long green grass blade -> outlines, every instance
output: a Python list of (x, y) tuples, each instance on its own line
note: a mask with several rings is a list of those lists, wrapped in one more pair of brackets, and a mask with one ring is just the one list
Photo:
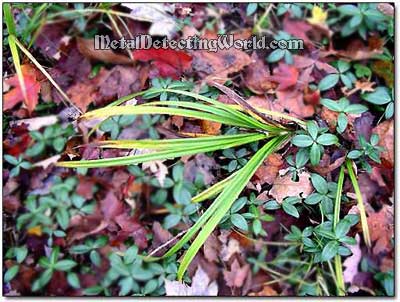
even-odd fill
[(159, 140), (150, 140), (146, 139), (142, 140), (115, 140), (99, 141), (99, 147), (106, 148), (133, 149), (152, 149), (150, 150), (181, 149), (190, 148), (195, 146), (200, 147), (204, 147), (208, 145), (215, 144), (220, 144), (235, 140), (249, 137), (254, 136), (255, 133), (243, 133), (243, 134), (211, 136), (192, 138), (171, 139)]
[(8, 39), (9, 45), (10, 48), (13, 61), (17, 75), (20, 86), (25, 102), (26, 103), (28, 103), (28, 99), (26, 87), (24, 78), (20, 62), (20, 58), (17, 47), (15, 35), (9, 35)]
[(50, 82), (70, 105), (75, 108), (78, 112), (82, 112), (71, 100), (68, 96), (55, 81), (52, 77), (35, 58), (22, 44), (15, 37), (15, 43), (19, 48), (30, 60), (46, 77)]
[(114, 158), (109, 158), (93, 160), (69, 161), (56, 163), (59, 166), (73, 168), (93, 168), (119, 166), (137, 164), (150, 161), (170, 159), (182, 156), (213, 151), (223, 149), (230, 148), (241, 145), (246, 144), (267, 138), (267, 134), (254, 134), (249, 136), (224, 143), (214, 145), (210, 144), (205, 147), (200, 147), (195, 146), (191, 148), (175, 150), (163, 150), (150, 153)]
[(155, 114), (162, 114), (182, 116), (215, 122), (228, 125), (241, 127), (248, 128), (248, 124), (240, 123), (233, 119), (228, 119), (224, 117), (206, 112), (203, 112), (194, 110), (177, 108), (166, 107), (156, 106), (147, 106), (137, 105), (135, 106), (130, 105), (126, 106), (106, 107), (88, 112), (81, 117), (91, 119), (92, 118), (107, 117), (119, 115), (132, 115)]
[(215, 203), (221, 203), (220, 206), (212, 215), (189, 248), (182, 261), (178, 270), (178, 280), (182, 280), (185, 271), (201, 247), (218, 224), (240, 194), (259, 166), (260, 166), (267, 156), (274, 152), (285, 139), (287, 139), (287, 135), (273, 138), (262, 147), (237, 174), (229, 184), (222, 192), (215, 201)]
[[(156, 261), (162, 258), (166, 258), (173, 255), (183, 247), (201, 228), (214, 214), (214, 213), (224, 205), (225, 199), (218, 197), (204, 213), (200, 217), (196, 222), (180, 240), (169, 250), (161, 257), (146, 257), (145, 260), (148, 261)], [(233, 180), (237, 178), (239, 173), (246, 167), (248, 163), (247, 162), (246, 166), (237, 171), (233, 177), (228, 183), (231, 184)], [(279, 138), (273, 138), (270, 142), (267, 143), (269, 146), (271, 141), (273, 142), (277, 139), (281, 142), (284, 140)], [(223, 194), (221, 193), (220, 197)], [(228, 186), (232, 187), (231, 185)]]
[(333, 226), (336, 227), (336, 224), (339, 222), (340, 218), (340, 209), (342, 193), (344, 180), (344, 166), (342, 166), (339, 173), (338, 183), (336, 195), (335, 200), (334, 213)]
[(4, 3), (3, 6), (4, 16), (4, 20), (6, 24), (8, 31), (9, 35), (17, 36), (16, 35), (16, 29), (14, 19), (12, 14), (11, 7), (10, 3)]
[(154, 101), (156, 102), (151, 102), (143, 104), (142, 106), (156, 105), (167, 106), (175, 106), (185, 108), (196, 109), (205, 112), (207, 112), (218, 115), (229, 120), (235, 120), (239, 123), (247, 124), (249, 128), (253, 128), (260, 129), (258, 124), (248, 120), (248, 119), (241, 116), (233, 116), (231, 112), (227, 112), (226, 110), (219, 108), (214, 105), (207, 105), (202, 103), (198, 103), (182, 101)]
[(371, 241), (370, 237), (368, 223), (365, 208), (363, 201), (362, 195), (358, 184), (357, 178), (353, 169), (352, 162), (351, 160), (347, 159), (346, 161), (346, 165), (349, 175), (352, 184), (357, 198), (357, 204), (360, 214), (361, 225), (362, 227), (363, 233), (363, 237), (366, 244), (369, 249), (371, 246)]
[(235, 172), (228, 177), (208, 188), (192, 198), (191, 202), (194, 203), (202, 202), (203, 201), (211, 198), (215, 196), (221, 192), (230, 182), (235, 176), (236, 176), (237, 172)]
[[(340, 219), (340, 208), (343, 188), (344, 178), (344, 166), (342, 166), (339, 173), (338, 183), (335, 201), (334, 211), (333, 226), (335, 230), (336, 226)], [(339, 254), (335, 255), (334, 262), (336, 278), (337, 283), (336, 285), (337, 289), (337, 293), (340, 297), (345, 295), (345, 285), (343, 275), (341, 256)]]
[(263, 123), (254, 118), (254, 117), (247, 115), (242, 112), (238, 110), (236, 110), (230, 106), (223, 103), (201, 95), (194, 93), (186, 91), (183, 91), (171, 89), (164, 89), (165, 92), (169, 92), (184, 95), (200, 100), (207, 102), (214, 105), (219, 108), (223, 109), (230, 113), (234, 116), (239, 117), (246, 120), (257, 128), (269, 131), (273, 131), (277, 128), (276, 127), (272, 127), (269, 125), (265, 123)]

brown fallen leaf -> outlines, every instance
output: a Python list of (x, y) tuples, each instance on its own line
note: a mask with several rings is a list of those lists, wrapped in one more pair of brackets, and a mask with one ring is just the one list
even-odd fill
[(293, 55), (293, 66), (294, 66), (299, 69), (304, 69), (310, 67), (316, 68), (329, 74), (334, 73), (338, 73), (337, 69), (331, 65), (318, 59), (297, 55)]
[(227, 230), (222, 230), (220, 235), (218, 237), (222, 245), (220, 255), (223, 261), (227, 262), (232, 256), (236, 253), (240, 254), (242, 251), (238, 240), (235, 239), (230, 237), (231, 232)]
[(387, 120), (383, 122), (378, 125), (373, 129), (373, 133), (379, 134), (379, 145), (385, 149), (381, 154), (382, 163), (385, 167), (389, 168), (393, 168), (394, 164), (394, 123), (392, 118), (391, 120)]
[(44, 56), (57, 60), (59, 60), (64, 48), (68, 45), (71, 37), (66, 35), (69, 26), (68, 22), (57, 23), (45, 24), (39, 28), (39, 32), (35, 41), (35, 47), (37, 47)]
[(279, 63), (279, 65), (274, 69), (273, 74), (267, 77), (268, 81), (276, 82), (278, 85), (277, 91), (282, 91), (287, 89), (295, 85), (296, 85), (297, 82), (299, 78), (299, 72), (297, 68), (284, 63)]
[[(167, 230), (165, 230), (157, 220), (153, 224), (152, 229), (153, 237), (152, 244), (149, 250), (154, 251), (155, 251), (155, 252), (151, 254), (154, 256), (162, 256), (164, 253), (168, 248), (168, 246), (165, 247), (160, 249), (160, 248), (159, 247), (173, 238), (172, 234)], [(171, 247), (173, 244), (173, 242), (171, 242)], [(157, 247), (159, 250), (156, 251)]]
[(212, 170), (218, 168), (218, 164), (216, 162), (213, 158), (202, 153), (200, 154), (196, 154), (193, 159), (186, 161), (182, 159), (185, 164), (184, 167), (184, 178), (190, 182), (194, 182), (198, 173), (202, 174), (203, 178), (205, 184), (208, 185), (214, 182), (215, 176)]
[(393, 249), (392, 241), (394, 234), (394, 219), (393, 206), (384, 205), (380, 211), (370, 214), (368, 218), (368, 223), (372, 242), (374, 242), (373, 253), (378, 256), (381, 252), (387, 252)]
[(101, 216), (97, 214), (85, 216), (77, 215), (73, 216), (70, 221), (69, 230), (67, 236), (68, 243), (70, 244), (76, 240), (80, 240), (85, 238), (89, 236), (97, 234), (102, 231), (107, 227), (109, 223), (107, 221), (103, 220)]
[(121, 229), (118, 233), (115, 239), (116, 242), (123, 242), (131, 237), (134, 239), (134, 243), (140, 248), (138, 249), (143, 249), (147, 248), (148, 244), (148, 233), (146, 229), (142, 226), (137, 217), (131, 216), (125, 212), (115, 217), (115, 221)]
[(255, 292), (249, 293), (249, 296), (265, 297), (266, 296), (279, 296), (279, 295), (274, 288), (273, 288), (269, 285), (264, 285), (261, 291), (257, 292)]
[(364, 44), (362, 40), (354, 40), (348, 44), (346, 50), (338, 50), (332, 49), (325, 51), (321, 51), (320, 54), (321, 57), (335, 56), (336, 57), (348, 61), (360, 61), (370, 59), (378, 55), (383, 53), (383, 48), (376, 48), (372, 49)]
[[(227, 285), (231, 287), (235, 287), (238, 288), (242, 287), (250, 272), (250, 265), (248, 264), (241, 266), (237, 259), (235, 259), (231, 265), (229, 272), (228, 270), (224, 270), (223, 274)], [(250, 276), (251, 278), (251, 273)]]
[(207, 239), (204, 244), (203, 248), (204, 252), (204, 255), (207, 260), (211, 262), (217, 262), (219, 258), (220, 249), (221, 247), (221, 243), (215, 235), (216, 234), (211, 234)]
[(278, 111), (283, 112), (289, 111), (292, 114), (299, 118), (304, 118), (309, 117), (313, 115), (315, 111), (313, 106), (304, 103), (304, 96), (302, 91), (294, 90), (296, 91), (277, 91), (276, 94), (277, 98), (274, 103), (274, 106)]
[(312, 167), (312, 170), (318, 173), (318, 174), (325, 175), (331, 172), (339, 167), (345, 162), (346, 158), (347, 157), (343, 156), (338, 158), (332, 163), (329, 163), (328, 161), (327, 165), (320, 164), (324, 161), (321, 161), (319, 166)]
[[(211, 79), (223, 84), (228, 79), (230, 74), (241, 71), (246, 66), (252, 63), (252, 61), (249, 55), (243, 51), (235, 48), (230, 48), (228, 49), (220, 50), (216, 52), (212, 52), (207, 50), (197, 50), (192, 53), (193, 57), (192, 66), (194, 70), (206, 76), (206, 81)], [(202, 37), (204, 38), (213, 39), (217, 38), (217, 34), (213, 33), (209, 33)]]
[(372, 62), (371, 63), (371, 68), (374, 73), (375, 74), (379, 77), (383, 79), (388, 87), (393, 88), (394, 84), (394, 64), (392, 61), (386, 60), (377, 60)]
[(92, 103), (96, 103), (97, 105), (101, 105), (110, 101), (116, 97), (119, 98), (127, 95), (133, 92), (141, 90), (143, 87), (143, 82), (141, 77), (147, 78), (148, 75), (142, 75), (140, 70), (135, 67), (116, 66), (109, 70), (102, 68), (96, 77), (92, 79), (85, 79), (75, 84), (68, 88), (67, 93), (74, 104), (84, 112), (86, 112), (88, 106)]
[(262, 94), (268, 91), (277, 85), (268, 80), (270, 73), (264, 63), (262, 59), (259, 58), (255, 52), (253, 52), (251, 59), (254, 61), (244, 69), (244, 80), (245, 84), (253, 93), (258, 94)]
[(274, 153), (274, 154), (269, 155), (264, 162), (263, 165), (260, 166), (255, 173), (255, 177), (259, 180), (255, 180), (261, 185), (262, 185), (266, 183), (271, 184), (273, 184), (283, 164), (282, 156), (279, 154)]
[(278, 203), (282, 203), (284, 198), (289, 197), (287, 196), (306, 197), (313, 192), (313, 188), (310, 181), (310, 176), (308, 172), (304, 172), (299, 174), (299, 180), (296, 182), (292, 180), (292, 176), (288, 173), (282, 176), (278, 176), (275, 181), (269, 193), (269, 194), (275, 198)]
[(114, 52), (110, 49), (94, 49), (94, 43), (93, 39), (86, 39), (77, 37), (77, 47), (79, 51), (82, 55), (88, 59), (93, 60), (114, 64), (133, 64), (135, 60), (133, 60), (128, 57), (124, 55), (118, 54)]
[(200, 123), (201, 128), (204, 133), (210, 135), (216, 135), (220, 133), (220, 130), (222, 125), (223, 124), (219, 123), (205, 120), (201, 120)]
[(124, 209), (124, 203), (118, 199), (116, 195), (112, 191), (108, 191), (107, 196), (106, 194), (105, 198), (100, 201), (100, 206), (105, 219), (108, 220), (113, 220), (114, 218), (122, 213)]

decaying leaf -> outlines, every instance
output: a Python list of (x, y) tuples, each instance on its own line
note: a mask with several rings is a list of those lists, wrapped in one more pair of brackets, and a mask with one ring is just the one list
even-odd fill
[(292, 180), (292, 176), (289, 173), (282, 176), (278, 176), (275, 181), (269, 193), (271, 196), (275, 198), (278, 203), (282, 203), (284, 198), (289, 197), (287, 196), (306, 197), (313, 192), (313, 188), (310, 181), (310, 176), (307, 172), (299, 173), (299, 180), (296, 182)]
[(241, 253), (241, 249), (239, 241), (231, 237), (230, 236), (231, 231), (222, 230), (220, 236), (218, 237), (222, 244), (222, 248), (220, 254), (223, 261), (229, 261), (230, 258), (236, 253)]
[(262, 60), (253, 52), (251, 59), (254, 61), (244, 69), (244, 80), (246, 85), (253, 93), (258, 94), (262, 94), (268, 91), (276, 85), (267, 78), (270, 76), (270, 73)]
[(221, 243), (218, 239), (214, 234), (211, 234), (207, 239), (204, 245), (204, 255), (207, 260), (211, 262), (215, 262), (218, 260), (219, 252), (220, 254)]
[(258, 179), (258, 183), (262, 185), (266, 183), (271, 184), (273, 184), (283, 164), (282, 156), (278, 154), (271, 154), (271, 155), (267, 157), (262, 166), (259, 167), (255, 173), (255, 177)]
[[(212, 80), (216, 81), (220, 83), (224, 83), (228, 79), (230, 74), (241, 71), (245, 67), (252, 63), (252, 61), (249, 55), (243, 51), (235, 48), (230, 48), (228, 49), (220, 50), (216, 52), (212, 52), (207, 50), (199, 50), (193, 52), (193, 60), (192, 65), (194, 70), (202, 74), (206, 74), (206, 80)], [(217, 34), (208, 34), (202, 38), (214, 39), (217, 38)]]
[(249, 275), (250, 269), (250, 265), (248, 264), (241, 266), (237, 259), (235, 259), (231, 265), (229, 271), (227, 270), (224, 271), (224, 278), (228, 286), (237, 288), (242, 287), (246, 279)]
[(394, 221), (393, 206), (384, 205), (379, 211), (369, 215), (368, 220), (368, 224), (370, 229), (371, 239), (374, 244), (373, 250), (372, 250), (375, 255), (379, 255), (381, 252), (385, 252), (389, 251), (393, 248), (392, 243), (393, 238), (394, 234)]
[(298, 69), (292, 66), (291, 66), (284, 63), (280, 63), (276, 69), (274, 71), (273, 75), (268, 76), (268, 80), (274, 82), (278, 83), (278, 90), (281, 91), (285, 90), (293, 86), (297, 83), (299, 75)]

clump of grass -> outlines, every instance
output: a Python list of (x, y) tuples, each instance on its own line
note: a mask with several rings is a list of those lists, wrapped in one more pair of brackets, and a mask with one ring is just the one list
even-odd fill
[[(292, 131), (279, 124), (268, 122), (255, 117), (254, 112), (242, 107), (230, 106), (204, 96), (190, 92), (170, 89), (164, 89), (164, 91), (188, 96), (197, 99), (197, 103), (184, 101), (157, 101), (135, 106), (130, 105), (124, 106), (119, 106), (121, 102), (117, 101), (111, 106), (91, 111), (83, 115), (81, 119), (106, 118), (118, 115), (167, 114), (199, 119), (223, 124), (229, 126), (236, 127), (242, 130), (240, 134), (209, 136), (192, 138), (157, 140), (113, 140), (100, 142), (99, 147), (104, 148), (133, 149), (151, 149), (152, 153), (104, 159), (61, 162), (57, 164), (62, 167), (79, 168), (94, 168), (138, 164), (149, 161), (170, 159), (182, 156), (225, 149), (260, 141), (265, 141), (264, 145), (258, 150), (245, 166), (229, 177), (213, 186), (197, 196), (193, 198), (193, 202), (198, 202), (220, 194), (207, 210), (179, 241), (162, 257), (168, 257), (174, 254), (182, 248), (184, 244), (195, 237), (195, 239), (184, 256), (178, 271), (178, 279), (182, 279), (187, 267), (208, 237), (228, 211), (257, 169), (267, 156), (279, 149), (282, 145), (290, 139)], [(151, 261), (159, 259), (147, 256), (146, 260)], [(153, 93), (156, 91), (151, 89), (146, 93)]]

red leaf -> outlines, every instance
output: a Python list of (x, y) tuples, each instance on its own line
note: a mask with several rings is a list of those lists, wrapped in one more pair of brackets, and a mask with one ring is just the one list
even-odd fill
[(37, 72), (35, 68), (28, 64), (26, 64), (21, 66), (22, 74), (23, 75), (26, 92), (26, 99), (24, 98), (24, 94), (19, 82), (17, 74), (15, 75), (5, 81), (8, 85), (15, 87), (4, 95), (4, 105), (3, 109), (7, 110), (11, 109), (20, 102), (24, 102), (29, 112), (32, 112), (35, 108), (38, 102), (38, 97), (40, 90), (40, 84), (37, 80)]
[(278, 90), (280, 91), (285, 90), (290, 87), (295, 85), (297, 82), (299, 74), (298, 70), (294, 67), (283, 63), (280, 63), (277, 69), (275, 69), (274, 75), (270, 76), (267, 76), (268, 80), (279, 83)]
[(124, 203), (117, 198), (113, 192), (109, 191), (104, 199), (100, 201), (101, 210), (102, 210), (105, 219), (108, 220), (113, 220), (114, 218), (122, 213), (124, 209)]
[(178, 79), (180, 75), (191, 67), (192, 57), (183, 51), (179, 51), (170, 49), (156, 49), (153, 48), (149, 49), (134, 50), (133, 54), (135, 59), (141, 61), (147, 62), (148, 61), (153, 61), (153, 65), (158, 69), (160, 76), (167, 77), (171, 77), (174, 79)]
[(303, 40), (306, 45), (313, 43), (310, 40), (307, 35), (308, 30), (309, 32), (312, 28), (313, 27), (306, 22), (302, 20), (293, 20), (291, 19), (287, 16), (286, 15), (283, 21), (283, 27), (284, 31), (290, 34), (295, 37)]

